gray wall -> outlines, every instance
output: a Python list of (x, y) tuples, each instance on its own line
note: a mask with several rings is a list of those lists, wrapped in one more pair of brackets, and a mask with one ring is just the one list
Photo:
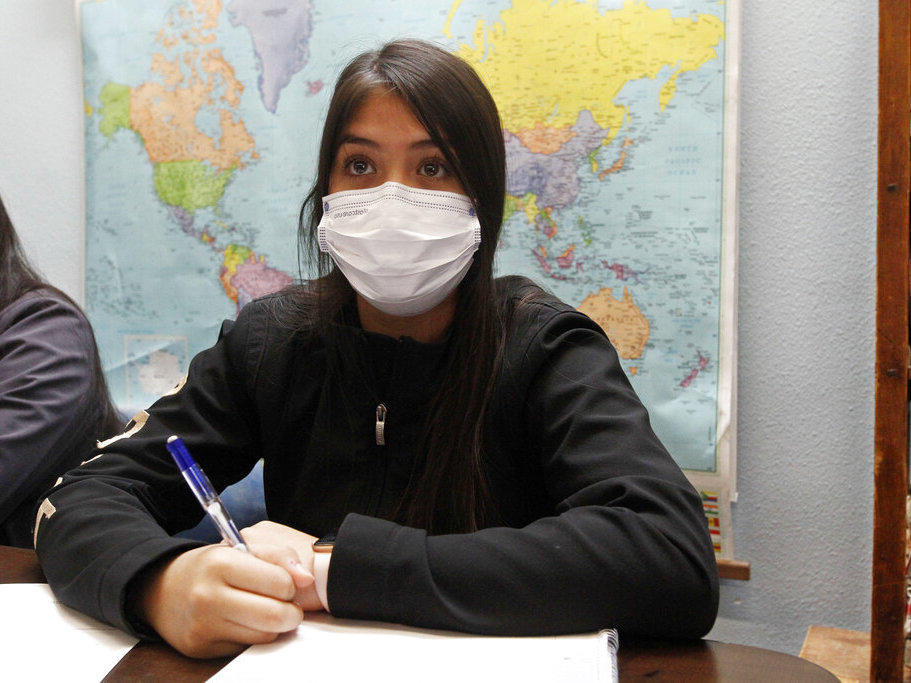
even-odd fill
[(51, 282), (82, 303), (84, 291), (84, 177), (83, 102), (81, 80), (81, 55), (72, 0), (0, 0), (0, 191), (5, 205), (32, 260)]
[[(734, 508), (736, 555), (753, 563), (751, 582), (723, 582), (720, 617), (711, 637), (797, 653), (809, 623), (868, 630), (872, 523), (873, 339), (877, 37), (876, 4), (865, 0), (743, 0), (742, 121), (740, 256), (738, 460), (740, 501)], [(82, 301), (84, 258), (82, 101), (78, 43), (71, 3), (66, 0), (0, 0), (0, 191), (33, 258), (51, 281)]]
[(872, 507), (874, 263), (875, 235), (875, 166), (877, 103), (877, 3), (858, 0), (788, 2), (781, 0), (744, 1), (743, 17), (739, 285), (738, 470), (740, 498), (734, 516), (736, 554), (752, 563), (752, 581), (723, 583), (720, 617), (712, 636), (797, 653), (809, 623), (869, 630)]

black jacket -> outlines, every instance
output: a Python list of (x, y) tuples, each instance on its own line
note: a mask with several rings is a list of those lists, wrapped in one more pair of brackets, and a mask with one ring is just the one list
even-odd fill
[(91, 450), (93, 435), (99, 431), (103, 407), (93, 402), (95, 344), (90, 324), (78, 308), (51, 290), (40, 289), (29, 292), (0, 310), (0, 544), (31, 547), (35, 505), (59, 476), (77, 465)]
[[(446, 348), (372, 334), (352, 325), (340, 331), (372, 369), (355, 362), (340, 368), (341, 380), (325, 382), (330, 355), (320, 335), (290, 332), (275, 320), (289, 292), (258, 300), (243, 308), (235, 324), (225, 322), (218, 343), (192, 360), (186, 384), (138, 416), (130, 436), (108, 443), (94, 460), (69, 473), (41, 507), (36, 548), (52, 588), (63, 602), (126, 630), (141, 633), (141, 625), (131, 622), (126, 603), (131, 579), (152, 562), (195, 545), (169, 535), (200, 520), (201, 511), (163, 446), (169, 434), (179, 434), (219, 490), (244, 476), (259, 458), (265, 459), (264, 484), (269, 519), (318, 536), (338, 529), (328, 583), (329, 605), (334, 615), (489, 634), (554, 634), (616, 627), (628, 633), (677, 637), (700, 637), (713, 625), (717, 606), (717, 572), (699, 497), (653, 433), (646, 413), (623, 373), (615, 351), (600, 328), (588, 318), (521, 279), (498, 280), (500, 294), (515, 301), (531, 292), (537, 299), (517, 308), (485, 428), (485, 469), (502, 522), (471, 534), (432, 535), (388, 521), (408, 482), (418, 437)], [(375, 441), (376, 405), (388, 406), (385, 447)]]

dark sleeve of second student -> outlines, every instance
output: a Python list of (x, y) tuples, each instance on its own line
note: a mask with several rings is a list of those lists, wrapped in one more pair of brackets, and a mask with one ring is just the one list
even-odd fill
[(94, 344), (89, 323), (75, 305), (47, 290), (35, 290), (21, 297), (0, 311), (0, 543), (25, 547), (30, 545), (35, 505), (41, 493), (67, 470), (77, 465), (91, 446), (91, 431), (99, 420), (100, 408), (91, 404)]

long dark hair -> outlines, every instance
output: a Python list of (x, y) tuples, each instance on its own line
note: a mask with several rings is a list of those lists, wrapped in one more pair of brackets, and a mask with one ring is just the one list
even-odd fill
[(482, 464), (484, 418), (503, 349), (504, 326), (494, 293), (493, 260), (503, 217), (506, 179), (504, 140), (496, 105), (480, 78), (468, 64), (435, 45), (422, 41), (400, 40), (356, 57), (340, 74), (329, 108), (320, 146), (317, 178), (301, 209), (299, 219), (299, 255), (310, 262), (310, 271), (318, 276), (305, 291), (298, 314), (329, 335), (344, 306), (354, 296), (349, 284), (327, 255), (318, 249), (317, 227), (322, 215), (322, 197), (329, 194), (329, 178), (342, 130), (368, 95), (378, 89), (401, 97), (441, 151), (475, 207), (482, 230), (481, 243), (459, 288), (447, 355), (439, 390), (431, 403), (418, 452), (420, 458), (396, 516), (400, 522), (436, 533), (470, 532), (491, 523), (495, 515)]
[[(29, 262), (25, 255), (10, 218), (0, 197), (0, 311), (26, 294), (36, 290), (45, 290), (79, 308), (73, 300), (59, 289), (48, 284)], [(87, 432), (83, 440), (86, 453), (94, 446), (94, 440), (116, 433), (121, 425), (121, 420), (111, 401), (97, 349), (93, 338), (93, 375), (88, 397), (89, 401), (87, 405), (95, 407), (96, 420), (86, 425)]]

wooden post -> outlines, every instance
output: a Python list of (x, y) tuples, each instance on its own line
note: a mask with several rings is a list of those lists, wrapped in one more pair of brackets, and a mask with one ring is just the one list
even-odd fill
[(876, 332), (875, 364), (874, 513), (871, 634), (871, 680), (902, 680), (904, 646), (903, 629), (905, 590), (904, 552), (905, 547), (908, 433), (908, 342), (909, 254), (909, 166), (911, 162), (911, 116), (911, 12), (908, 0), (879, 0), (879, 96)]

